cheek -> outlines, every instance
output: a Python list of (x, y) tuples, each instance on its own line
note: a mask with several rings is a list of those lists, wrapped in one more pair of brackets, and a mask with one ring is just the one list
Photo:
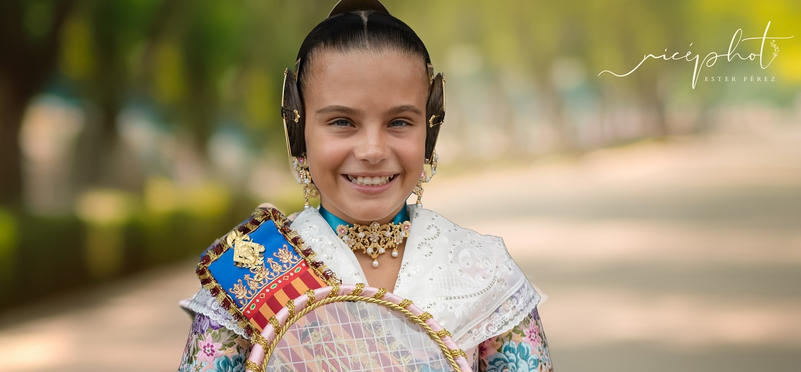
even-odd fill
[(402, 149), (404, 165), (411, 174), (415, 177), (419, 177), (423, 169), (425, 150), (425, 131), (421, 135), (417, 135), (412, 145), (406, 144)]
[(312, 178), (316, 184), (325, 183), (332, 173), (335, 172), (342, 161), (342, 149), (338, 148), (336, 142), (327, 140), (312, 128), (306, 132), (306, 146), (308, 159)]

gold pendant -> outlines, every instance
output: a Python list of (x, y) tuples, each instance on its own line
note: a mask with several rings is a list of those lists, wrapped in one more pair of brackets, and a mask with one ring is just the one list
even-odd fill
[(403, 243), (404, 238), (408, 237), (411, 225), (408, 220), (400, 224), (390, 223), (381, 225), (377, 222), (373, 222), (369, 225), (354, 225), (349, 227), (345, 225), (339, 225), (336, 230), (337, 234), (347, 245), (353, 251), (359, 251), (370, 256), (373, 260), (372, 266), (375, 268), (379, 267), (378, 257), (388, 249), (392, 250), (391, 257), (398, 257), (397, 247)]

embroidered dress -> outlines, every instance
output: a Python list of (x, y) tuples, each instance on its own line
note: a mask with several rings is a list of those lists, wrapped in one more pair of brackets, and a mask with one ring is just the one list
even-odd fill
[[(394, 293), (411, 300), (449, 331), (460, 348), (465, 351), (475, 371), (552, 371), (548, 347), (536, 306), (541, 298), (509, 255), (501, 239), (459, 227), (435, 212), (411, 204), (408, 208), (411, 224)], [(241, 371), (249, 349), (244, 330), (237, 326), (231, 315), (220, 307), (206, 289), (201, 289), (196, 296), (182, 305), (196, 314), (179, 371)], [(355, 256), (316, 209), (310, 208), (300, 213), (292, 224), (293, 228), (316, 254), (316, 259), (322, 261), (345, 284), (367, 283), (366, 278)]]

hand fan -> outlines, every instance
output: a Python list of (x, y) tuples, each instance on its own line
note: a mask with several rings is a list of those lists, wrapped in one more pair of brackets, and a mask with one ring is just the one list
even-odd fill
[(246, 367), (250, 372), (284, 371), (410, 371), (471, 371), (464, 354), (451, 338), (449, 333), (435, 322), (430, 315), (413, 305), (410, 300), (403, 299), (385, 290), (357, 284), (353, 285), (337, 285), (309, 290), (303, 295), (287, 302), (286, 306), (277, 312), (260, 334), (254, 334), (254, 343)]

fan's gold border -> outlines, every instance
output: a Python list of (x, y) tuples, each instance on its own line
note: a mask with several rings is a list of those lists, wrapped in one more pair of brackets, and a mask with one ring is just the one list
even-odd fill
[(202, 257), (196, 271), (202, 286), (210, 291), (220, 305), (231, 314), (239, 326), (243, 329), (253, 342), (259, 333), (255, 328), (240, 311), (231, 297), (212, 275), (208, 269), (209, 265), (221, 257), (227, 250), (232, 248), (227, 242), (227, 236), (234, 231), (238, 231), (248, 234), (254, 231), (263, 223), (269, 220), (273, 221), (277, 229), (291, 245), (297, 254), (301, 256), (314, 273), (329, 286), (338, 285), (340, 281), (333, 272), (321, 262), (315, 260), (315, 252), (305, 244), (300, 236), (290, 226), (291, 222), (278, 209), (266, 207), (258, 207), (248, 220), (237, 226), (224, 236), (216, 241), (212, 245)]
[[(307, 304), (304, 308), (288, 318), (282, 326), (275, 329), (275, 337), (269, 345), (266, 345), (266, 340), (262, 337), (260, 344), (264, 347), (265, 352), (264, 359), (261, 366), (260, 366), (248, 360), (245, 368), (258, 372), (264, 372), (272, 354), (278, 343), (291, 326), (301, 318), (310, 312), (320, 307), (331, 303), (360, 301), (380, 305), (400, 313), (413, 323), (419, 325), (438, 346), (455, 372), (462, 372), (455, 360), (458, 357), (464, 357), (465, 353), (460, 349), (449, 349), (442, 340), (443, 337), (450, 334), (445, 330), (435, 331), (424, 321), (431, 318), (424, 318), (414, 314), (405, 308), (412, 302), (407, 299), (397, 303), (382, 299), (385, 289), (379, 289), (378, 293), (371, 297), (364, 297), (358, 294), (339, 295), (339, 294), (330, 295), (323, 299)], [(427, 312), (420, 315), (428, 314)]]

